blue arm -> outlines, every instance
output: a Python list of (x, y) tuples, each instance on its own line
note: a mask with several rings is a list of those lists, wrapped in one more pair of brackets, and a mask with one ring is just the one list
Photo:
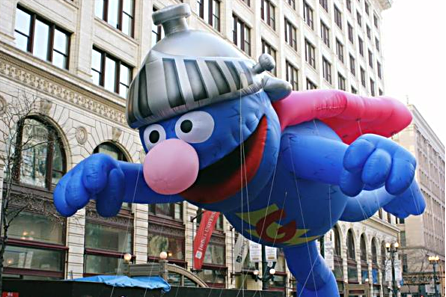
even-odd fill
[(180, 201), (184, 200), (179, 196), (166, 196), (158, 194), (151, 190), (147, 185), (143, 176), (142, 165), (123, 162), (119, 162), (107, 155), (103, 154), (95, 154), (85, 159), (64, 175), (57, 185), (54, 192), (54, 204), (59, 213), (67, 217), (73, 215), (78, 210), (86, 206), (91, 199), (96, 200), (96, 209), (101, 216), (108, 217), (115, 216), (119, 211), (123, 202), (138, 203), (167, 203)]
[(387, 211), (399, 217), (404, 218), (410, 215), (419, 215), (424, 211), (425, 205), (424, 199), (414, 178), (414, 173), (416, 162), (412, 155), (391, 140), (374, 135), (365, 135), (361, 137), (350, 146), (344, 144), (334, 132), (326, 125), (318, 121), (313, 121), (288, 128), (284, 131), (281, 141), (281, 147), (287, 168), (291, 172), (298, 178), (339, 186), (348, 199), (344, 213), (340, 220), (351, 221), (359, 221), (369, 218), (382, 206)]
[(118, 163), (120, 168), (123, 172), (125, 177), (125, 187), (124, 202), (135, 203), (155, 204), (158, 203), (168, 203), (179, 202), (185, 200), (179, 195), (170, 195), (168, 196), (159, 194), (153, 191), (147, 184), (144, 179), (143, 172), (143, 165), (119, 161)]

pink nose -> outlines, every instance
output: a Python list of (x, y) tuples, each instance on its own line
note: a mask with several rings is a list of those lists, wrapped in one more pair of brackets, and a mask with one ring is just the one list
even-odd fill
[(177, 194), (189, 188), (194, 183), (197, 178), (199, 167), (199, 161), (198, 156), (194, 148), (184, 141), (177, 139), (168, 139), (157, 145), (149, 151), (145, 158), (143, 169), (144, 179), (151, 189), (160, 194), (169, 195)]

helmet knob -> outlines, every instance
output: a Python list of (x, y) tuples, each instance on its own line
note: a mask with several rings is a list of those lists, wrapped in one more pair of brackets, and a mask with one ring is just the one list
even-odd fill
[(264, 53), (259, 58), (259, 62), (255, 65), (253, 67), (253, 71), (257, 74), (259, 74), (265, 71), (270, 71), (274, 69), (275, 67), (275, 62), (273, 58), (273, 57), (268, 54)]
[(152, 16), (154, 24), (158, 26), (158, 25), (162, 25), (166, 36), (178, 32), (188, 30), (188, 26), (186, 20), (191, 14), (190, 6), (186, 4), (180, 4), (168, 6), (158, 11), (154, 12)]

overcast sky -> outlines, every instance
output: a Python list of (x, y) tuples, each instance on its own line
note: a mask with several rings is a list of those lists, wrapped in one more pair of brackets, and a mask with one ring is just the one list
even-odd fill
[(384, 59), (383, 72), (386, 85), (386, 95), (392, 96), (404, 102), (408, 99), (410, 103), (414, 104), (443, 143), (446, 144), (446, 0), (394, 0), (391, 8), (383, 12), (382, 39)]

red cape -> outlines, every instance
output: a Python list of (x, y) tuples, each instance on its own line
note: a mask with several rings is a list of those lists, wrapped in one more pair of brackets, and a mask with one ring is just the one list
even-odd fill
[(334, 130), (344, 143), (350, 144), (357, 138), (362, 135), (367, 133), (380, 135), (386, 137), (390, 137), (408, 126), (412, 120), (412, 115), (406, 106), (398, 100), (386, 97), (381, 97), (373, 98), (360, 96), (336, 90), (317, 90), (313, 91), (292, 92), (289, 96), (273, 104), (279, 118), (282, 130), (289, 126), (300, 124), (300, 123), (317, 119), (322, 121)]

